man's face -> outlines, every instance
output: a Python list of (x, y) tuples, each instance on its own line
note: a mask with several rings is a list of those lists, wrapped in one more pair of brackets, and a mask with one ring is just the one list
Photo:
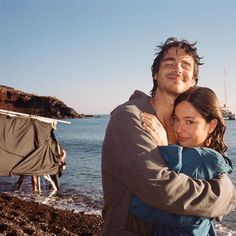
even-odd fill
[(191, 87), (195, 85), (195, 80), (193, 79), (194, 67), (194, 62), (193, 58), (184, 51), (184, 49), (178, 49), (175, 47), (168, 49), (160, 65), (160, 67), (159, 71), (154, 77), (158, 84), (157, 91), (164, 91), (168, 93), (173, 94), (176, 96), (184, 92), (190, 88)]

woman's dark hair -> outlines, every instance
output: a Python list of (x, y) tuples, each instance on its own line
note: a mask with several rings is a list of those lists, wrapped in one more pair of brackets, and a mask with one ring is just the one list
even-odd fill
[[(151, 70), (152, 70), (152, 76), (154, 79), (155, 74), (159, 72), (160, 64), (162, 61), (164, 57), (166, 52), (171, 48), (175, 47), (178, 49), (184, 49), (187, 54), (191, 56), (194, 60), (194, 72), (193, 76), (195, 80), (195, 81), (197, 85), (198, 80), (199, 70), (199, 65), (200, 65), (204, 64), (199, 61), (203, 58), (198, 56), (197, 52), (197, 48), (195, 46), (197, 42), (193, 43), (191, 43), (186, 40), (178, 40), (174, 37), (170, 37), (165, 41), (166, 42), (156, 47), (160, 50), (154, 55), (156, 56), (153, 63)], [(153, 87), (150, 93), (152, 97), (155, 95), (157, 87), (157, 80), (153, 80)]]
[(192, 105), (201, 115), (206, 121), (208, 124), (211, 120), (216, 119), (217, 123), (216, 127), (212, 133), (210, 133), (204, 143), (204, 146), (211, 148), (217, 151), (221, 154), (224, 155), (228, 148), (224, 142), (224, 135), (226, 128), (225, 122), (222, 114), (219, 102), (215, 93), (211, 89), (204, 87), (200, 87), (196, 86), (191, 88), (177, 97), (174, 103), (174, 107), (173, 114), (176, 106), (181, 102), (186, 101)]

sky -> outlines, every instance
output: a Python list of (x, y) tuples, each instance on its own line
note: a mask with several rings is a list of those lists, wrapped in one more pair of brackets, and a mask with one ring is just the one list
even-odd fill
[(230, 0), (154, 0), (0, 0), (0, 84), (12, 87), (16, 89), (42, 96), (51, 96), (56, 97), (80, 113), (89, 114), (108, 114), (118, 105), (126, 101), (136, 88), (148, 94), (152, 87), (151, 67), (156, 51), (156, 46), (163, 42), (169, 37), (174, 37), (192, 42), (197, 41), (198, 54), (203, 57), (204, 65), (200, 67), (199, 85), (212, 88), (216, 93), (221, 103), (225, 103), (225, 98), (232, 111), (236, 113), (236, 101), (235, 97), (236, 87), (236, 0)]

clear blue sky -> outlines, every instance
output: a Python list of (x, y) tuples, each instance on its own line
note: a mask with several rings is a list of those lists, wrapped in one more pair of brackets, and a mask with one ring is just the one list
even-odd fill
[(220, 101), (224, 103), (224, 65), (226, 69), (227, 77), (228, 103), (236, 113), (236, 101), (235, 97), (236, 89), (236, 0), (175, 0), (171, 1), (161, 0), (10, 0), (0, 0), (0, 84), (9, 86), (21, 90), (43, 96), (55, 96), (80, 113), (91, 114), (99, 114), (108, 113), (117, 105), (127, 100), (132, 92), (137, 89), (148, 93), (152, 87), (152, 81), (150, 69), (154, 56), (156, 45), (165, 41), (167, 37), (174, 36), (180, 39), (186, 39), (192, 42), (197, 41), (198, 52), (204, 59), (205, 64), (201, 67), (199, 85), (211, 87), (217, 94)]

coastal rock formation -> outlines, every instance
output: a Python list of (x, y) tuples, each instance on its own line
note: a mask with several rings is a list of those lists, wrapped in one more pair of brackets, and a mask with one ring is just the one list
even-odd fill
[(2, 85), (0, 85), (0, 109), (23, 113), (40, 116), (58, 119), (75, 118), (83, 118), (87, 115), (79, 114), (73, 109), (67, 106), (61, 101), (55, 97), (47, 96), (39, 96), (21, 91), (17, 90), (13, 88)]

